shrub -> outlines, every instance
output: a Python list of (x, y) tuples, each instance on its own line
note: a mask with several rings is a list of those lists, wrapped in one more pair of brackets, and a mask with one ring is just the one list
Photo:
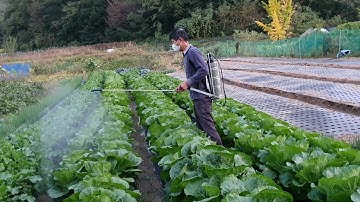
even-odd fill
[(268, 35), (267, 35), (263, 33), (259, 33), (255, 31), (249, 31), (247, 30), (243, 31), (239, 30), (235, 30), (233, 37), (234, 37), (236, 41), (258, 41), (266, 39), (269, 39)]
[(341, 30), (347, 29), (348, 30), (360, 30), (360, 21), (355, 21), (357, 22), (350, 22), (339, 25), (336, 29)]
[(205, 10), (197, 9), (195, 11), (191, 13), (191, 17), (189, 18), (183, 19), (177, 22), (176, 25), (177, 27), (181, 27), (186, 29), (191, 37), (199, 38), (202, 37), (210, 37), (215, 35), (217, 29), (215, 20), (213, 19), (214, 11), (212, 7), (213, 6), (208, 6)]
[(319, 14), (314, 11), (309, 7), (305, 6), (301, 7), (294, 13), (292, 21), (292, 26), (291, 31), (293, 35), (294, 36), (298, 36), (302, 34), (310, 28), (322, 28), (325, 26), (326, 22), (319, 15)]
[(6, 37), (3, 42), (3, 47), (6, 53), (10, 55), (13, 55), (15, 53), (17, 46), (17, 39), (14, 37), (8, 36), (10, 37)]
[(90, 72), (95, 70), (99, 70), (101, 66), (101, 61), (99, 59), (95, 58), (87, 58), (85, 61), (85, 68), (87, 72)]

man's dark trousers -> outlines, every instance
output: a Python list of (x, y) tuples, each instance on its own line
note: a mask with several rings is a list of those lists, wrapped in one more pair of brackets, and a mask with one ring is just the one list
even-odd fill
[(212, 102), (210, 97), (204, 97), (206, 98), (197, 99), (193, 100), (194, 105), (194, 109), (196, 118), (196, 122), (199, 128), (205, 132), (207, 133), (211, 140), (215, 141), (218, 145), (222, 145), (222, 142), (220, 137), (215, 127), (214, 121), (211, 112), (212, 114)]

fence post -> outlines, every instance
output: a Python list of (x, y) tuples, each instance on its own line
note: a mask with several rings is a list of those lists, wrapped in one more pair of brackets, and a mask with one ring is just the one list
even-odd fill
[(231, 54), (229, 42), (227, 39), (227, 54), (228, 56), (226, 57), (232, 57), (230, 56)]
[(325, 46), (324, 48), (324, 43), (326, 43), (325, 39), (326, 41), (326, 39), (325, 35), (322, 35), (322, 41), (321, 39), (322, 43), (321, 44), (323, 45), (320, 45), (321, 47), (320, 46), (321, 50), (321, 54), (323, 58), (324, 56), (324, 52)]
[(341, 41), (342, 31), (340, 28), (339, 42), (339, 47), (338, 52), (342, 51), (341, 50)]
[(300, 60), (302, 58), (301, 53), (301, 37), (299, 37), (299, 50)]
[(317, 54), (317, 33), (315, 33), (315, 57), (319, 56)]

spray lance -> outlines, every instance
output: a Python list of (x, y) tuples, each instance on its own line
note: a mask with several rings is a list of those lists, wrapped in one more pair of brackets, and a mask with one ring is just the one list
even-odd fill
[[(192, 91), (206, 95), (210, 97), (215, 101), (222, 98), (226, 98), (225, 90), (223, 80), (223, 76), (219, 61), (212, 54), (208, 53), (207, 55), (207, 59), (206, 63), (208, 67), (209, 73), (207, 76), (206, 80), (207, 86), (210, 92), (205, 92), (192, 87), (188, 90)], [(176, 92), (176, 90), (166, 90), (161, 89), (157, 90), (139, 89), (95, 89), (91, 91), (94, 92)]]

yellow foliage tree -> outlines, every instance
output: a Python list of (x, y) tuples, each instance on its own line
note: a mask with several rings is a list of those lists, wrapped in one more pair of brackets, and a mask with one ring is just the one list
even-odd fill
[(263, 7), (267, 12), (272, 21), (271, 23), (267, 25), (259, 21), (255, 21), (259, 26), (263, 28), (263, 30), (267, 32), (270, 37), (271, 40), (277, 40), (284, 39), (287, 37), (289, 28), (290, 28), (292, 17), (293, 13), (294, 15), (294, 10), (292, 2), (292, 0), (269, 0), (267, 5), (264, 1), (263, 3)]

